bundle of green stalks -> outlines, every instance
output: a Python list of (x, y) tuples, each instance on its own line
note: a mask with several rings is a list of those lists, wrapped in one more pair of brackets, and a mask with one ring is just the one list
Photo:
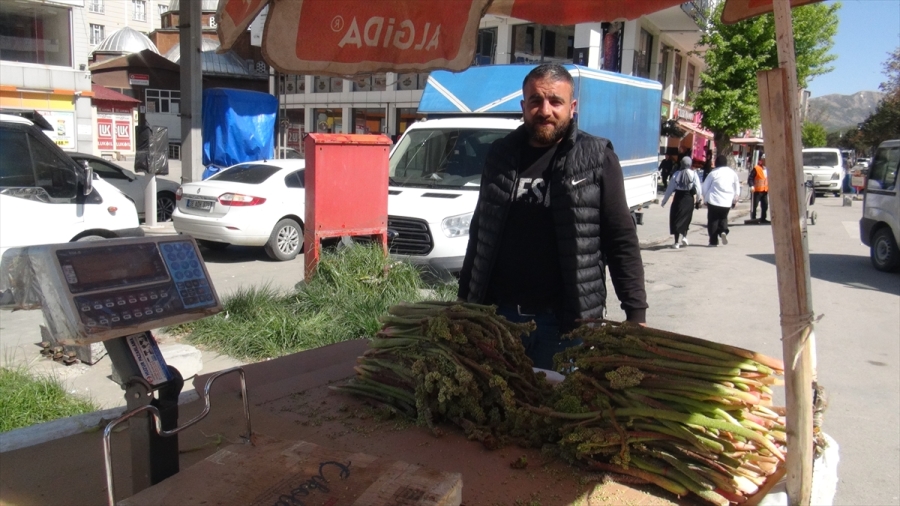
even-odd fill
[(514, 324), (496, 314), (495, 307), (453, 302), (428, 301), (415, 304), (393, 305), (382, 319), (383, 327), (371, 341), (370, 348), (358, 359), (357, 376), (347, 384), (333, 388), (378, 400), (440, 434), (436, 421), (446, 420), (460, 426), (470, 439), (480, 440), (487, 448), (494, 448), (513, 442), (526, 446), (540, 446), (554, 430), (554, 420), (534, 415), (529, 409), (539, 405), (550, 395), (552, 388), (541, 375), (534, 374), (531, 360), (525, 355), (520, 336), (534, 330), (534, 323)]
[(740, 504), (759, 489), (783, 462), (786, 437), (783, 415), (771, 406), (773, 387), (783, 373), (783, 362), (750, 351), (664, 331), (607, 321), (588, 322), (571, 333), (585, 343), (556, 355), (557, 370), (567, 375), (563, 382), (552, 388), (542, 373), (534, 374), (531, 360), (525, 356), (520, 336), (533, 330), (533, 324), (514, 324), (497, 315), (494, 307), (452, 302), (427, 301), (393, 306), (381, 320), (384, 325), (356, 366), (357, 375), (347, 384), (333, 388), (374, 399), (440, 433), (435, 423), (446, 420), (460, 426), (470, 438), (482, 441), (490, 449), (510, 442), (533, 447), (553, 445), (561, 456), (587, 469), (626, 475), (661, 487), (679, 496), (693, 495), (716, 505)]
[(559, 446), (564, 456), (595, 470), (625, 474), (655, 484), (679, 496), (693, 494), (716, 505), (740, 504), (756, 493), (783, 460), (786, 439), (784, 418), (771, 408), (772, 390), (784, 368), (781, 361), (743, 349), (654, 329), (603, 321), (581, 327), (572, 334), (585, 342), (554, 357), (559, 368), (573, 371), (556, 391), (548, 406), (536, 412), (567, 422), (559, 428)]

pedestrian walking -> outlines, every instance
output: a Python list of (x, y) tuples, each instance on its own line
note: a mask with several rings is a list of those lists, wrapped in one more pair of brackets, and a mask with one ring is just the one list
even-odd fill
[(643, 325), (647, 307), (643, 265), (636, 229), (625, 198), (624, 175), (610, 141), (578, 130), (573, 119), (577, 106), (571, 74), (560, 64), (543, 64), (530, 71), (523, 83), (523, 126), (491, 145), (483, 170), (481, 189), (469, 231), (469, 242), (460, 275), (458, 298), (469, 302), (498, 305), (498, 313), (515, 322), (534, 321), (538, 328), (522, 340), (527, 354), (538, 368), (553, 369), (553, 355), (580, 342), (576, 340), (562, 340), (561, 336), (575, 328), (579, 319), (604, 317), (606, 300), (605, 270), (607, 266), (627, 321)]
[(677, 154), (666, 154), (664, 160), (660, 164), (659, 168), (661, 173), (662, 185), (666, 187), (671, 176), (676, 166), (677, 160)]
[(660, 207), (664, 207), (669, 199), (674, 193), (673, 203), (670, 212), (670, 234), (674, 235), (674, 243), (673, 248), (677, 249), (688, 244), (687, 235), (695, 206), (700, 205), (700, 187), (699, 178), (692, 167), (692, 158), (685, 156), (681, 161), (680, 169), (671, 177)]
[(760, 223), (771, 223), (767, 218), (768, 206), (768, 180), (765, 156), (761, 156), (758, 163), (750, 172), (748, 179), (748, 184), (752, 196), (751, 219), (755, 221), (757, 216), (757, 208), (759, 207), (761, 211), (760, 218)]
[(736, 172), (727, 165), (727, 157), (723, 155), (717, 155), (714, 167), (702, 183), (702, 197), (707, 206), (709, 242), (708, 247), (717, 247), (721, 241), (722, 246), (728, 244), (727, 236), (729, 232), (728, 223), (728, 213), (737, 203), (740, 190), (740, 182)]

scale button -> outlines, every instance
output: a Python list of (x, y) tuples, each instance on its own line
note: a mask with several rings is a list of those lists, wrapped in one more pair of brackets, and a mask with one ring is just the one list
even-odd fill
[(113, 316), (112, 314), (111, 320), (113, 323), (121, 321), (119, 316), (114, 314)]
[(93, 308), (98, 310), (103, 309), (103, 304), (98, 302), (96, 303), (94, 303)]
[(90, 305), (86, 304), (83, 304), (81, 307), (81, 311), (83, 312), (87, 312), (91, 309)]
[(128, 313), (123, 313), (122, 318), (124, 320), (129, 320), (132, 318), (130, 314)]
[(139, 299), (141, 302), (146, 302), (148, 299), (149, 298), (145, 295), (147, 294), (141, 294), (141, 297), (140, 295)]
[(168, 297), (168, 292), (164, 290), (161, 290), (160, 292), (160, 296), (161, 298), (165, 298)]
[(143, 316), (143, 313), (140, 311), (139, 310), (135, 310), (133, 313), (134, 317), (139, 317)]
[(158, 296), (156, 292), (152, 292), (149, 297), (151, 300), (155, 300), (158, 299)]
[(130, 296), (128, 300), (129, 303), (134, 304), (138, 301), (137, 300), (134, 296)]
[(110, 321), (105, 318), (100, 318), (99, 321), (100, 325), (108, 325)]
[(161, 313), (163, 312), (163, 308), (161, 307), (156, 307), (155, 310), (156, 313)]
[(113, 308), (115, 305), (116, 304), (112, 301), (110, 300), (106, 302), (105, 305), (108, 308)]
[(86, 325), (89, 326), (96, 326), (97, 322), (93, 319), (88, 317)]
[(197, 303), (197, 299), (194, 297), (186, 297), (184, 300), (185, 305), (187, 306), (192, 305)]
[(145, 307), (144, 310), (144, 314), (147, 315), (152, 315), (153, 311), (154, 310), (150, 307)]
[(126, 304), (126, 302), (123, 298), (119, 297), (118, 299), (117, 297), (117, 304), (121, 306)]

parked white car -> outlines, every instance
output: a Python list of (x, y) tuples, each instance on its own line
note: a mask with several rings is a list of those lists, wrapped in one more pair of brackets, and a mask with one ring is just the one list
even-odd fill
[(303, 243), (303, 217), (305, 213), (305, 159), (279, 159), (241, 163), (220, 171), (208, 179), (182, 185), (176, 193), (177, 206), (173, 214), (174, 227), (177, 232), (193, 236), (201, 246), (211, 249), (225, 249), (228, 245), (263, 246), (271, 258), (282, 261), (291, 260), (301, 251)]
[[(70, 157), (81, 165), (86, 161), (95, 174), (118, 189), (134, 201), (140, 217), (144, 218), (145, 202), (145, 190), (149, 182), (150, 176), (145, 174), (137, 174), (112, 162), (93, 155), (81, 153), (70, 153)], [(175, 208), (175, 193), (179, 187), (178, 183), (157, 176), (156, 180), (157, 190), (157, 222), (169, 221)]]
[[(138, 237), (143, 235), (133, 202), (115, 188), (102, 180), (93, 178), (90, 171), (78, 165), (37, 127), (42, 126), (17, 115), (0, 114), (0, 255), (9, 248), (41, 244), (47, 244), (121, 237)], [(41, 117), (38, 122), (47, 122)]]

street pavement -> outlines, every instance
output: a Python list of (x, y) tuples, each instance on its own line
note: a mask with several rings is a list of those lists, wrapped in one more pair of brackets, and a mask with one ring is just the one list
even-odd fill
[[(819, 198), (811, 209), (818, 212), (818, 224), (809, 226), (810, 278), (814, 314), (823, 318), (815, 325), (819, 383), (825, 387), (829, 403), (823, 429), (840, 444), (839, 484), (834, 504), (900, 505), (900, 433), (895, 426), (900, 404), (900, 275), (880, 273), (870, 266), (867, 248), (859, 242), (860, 200), (846, 208), (840, 198)], [(782, 357), (779, 304), (771, 226), (743, 224), (750, 207), (743, 201), (731, 214), (731, 231), (727, 247), (707, 248), (706, 209), (695, 211), (687, 248), (672, 249), (668, 228), (668, 210), (651, 204), (638, 228), (646, 274), (650, 326), (752, 349), (776, 357)], [(0, 312), (0, 359), (49, 368), (65, 378), (73, 391), (89, 391), (104, 407), (123, 404), (122, 390), (109, 380), (108, 358), (81, 374), (67, 374), (65, 367), (39, 359), (37, 327), (41, 320), (39, 311), (10, 313)], [(205, 252), (204, 257), (220, 296), (243, 287), (269, 282), (278, 289), (291, 289), (303, 276), (303, 256), (289, 263), (271, 262), (260, 248), (230, 248), (221, 252)], [(204, 351), (202, 373), (219, 370), (237, 362)], [(610, 282), (609, 317), (615, 320), (625, 319)], [(777, 390), (776, 402), (783, 405), (783, 395)], [(164, 227), (150, 233), (172, 233)], [(173, 338), (158, 334), (164, 344)]]

